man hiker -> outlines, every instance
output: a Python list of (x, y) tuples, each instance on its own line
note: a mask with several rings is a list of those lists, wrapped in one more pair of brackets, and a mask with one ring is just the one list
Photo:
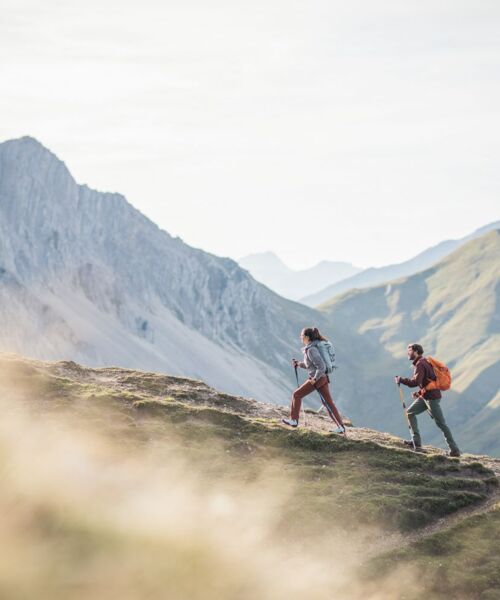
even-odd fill
[(397, 375), (395, 378), (396, 383), (405, 385), (409, 387), (419, 387), (421, 391), (413, 393), (414, 401), (410, 406), (407, 413), (413, 435), (413, 440), (405, 440), (405, 444), (413, 447), (417, 450), (422, 448), (422, 443), (417, 421), (417, 415), (429, 410), (437, 425), (441, 430), (450, 449), (449, 456), (454, 457), (460, 457), (460, 452), (458, 446), (454, 440), (451, 432), (445, 421), (443, 413), (440, 406), (440, 401), (442, 396), (440, 390), (435, 389), (427, 390), (423, 388), (431, 381), (436, 381), (436, 376), (432, 366), (423, 355), (423, 347), (418, 344), (410, 344), (407, 349), (408, 359), (413, 362), (414, 368), (414, 372), (412, 378), (403, 378)]

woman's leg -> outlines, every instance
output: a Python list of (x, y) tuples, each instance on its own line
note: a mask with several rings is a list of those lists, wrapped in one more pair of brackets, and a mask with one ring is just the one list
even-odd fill
[(299, 420), (299, 417), (302, 399), (309, 394), (315, 390), (314, 385), (307, 379), (300, 387), (295, 390), (292, 396), (291, 411), (291, 419)]
[(325, 377), (324, 383), (322, 378), (318, 383), (319, 385), (317, 389), (321, 395), (324, 404), (332, 419), (332, 420), (336, 421), (338, 425), (345, 428), (342, 418), (339, 412), (334, 403), (330, 392), (328, 383), (328, 379)]

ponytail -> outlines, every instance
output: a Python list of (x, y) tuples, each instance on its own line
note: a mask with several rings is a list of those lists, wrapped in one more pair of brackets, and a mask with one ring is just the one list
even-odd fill
[(305, 328), (303, 331), (303, 335), (307, 336), (311, 341), (328, 341), (326, 340), (328, 339), (321, 335), (321, 334), (318, 329), (319, 328)]

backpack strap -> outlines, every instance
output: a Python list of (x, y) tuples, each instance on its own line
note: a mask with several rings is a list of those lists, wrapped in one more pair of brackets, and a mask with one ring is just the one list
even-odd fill
[[(324, 375), (326, 375), (328, 378), (328, 367), (325, 362), (325, 370)], [(317, 348), (321, 358), (322, 358), (323, 362), (324, 362), (321, 351)], [(308, 354), (309, 359), (313, 365), (314, 367), (314, 364)], [(305, 349), (306, 355), (307, 353), (307, 346)]]
[(424, 360), (426, 365), (427, 365), (429, 370), (428, 371), (431, 375), (431, 376), (427, 378), (431, 381), (435, 381), (438, 379), (437, 378), (436, 374), (432, 365), (427, 359), (426, 357), (422, 357), (422, 360)]

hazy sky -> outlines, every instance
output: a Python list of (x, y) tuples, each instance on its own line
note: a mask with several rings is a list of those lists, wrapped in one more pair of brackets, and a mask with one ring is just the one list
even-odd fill
[(167, 231), (204, 250), (235, 258), (257, 251), (272, 249), (292, 267), (306, 267), (322, 259), (349, 260), (363, 267), (400, 261), (445, 238), (458, 237), (500, 217), (500, 2), (496, 0), (303, 0), (98, 0), (0, 0), (0, 140), (32, 134), (65, 161), (78, 182), (103, 191), (117, 191)]

